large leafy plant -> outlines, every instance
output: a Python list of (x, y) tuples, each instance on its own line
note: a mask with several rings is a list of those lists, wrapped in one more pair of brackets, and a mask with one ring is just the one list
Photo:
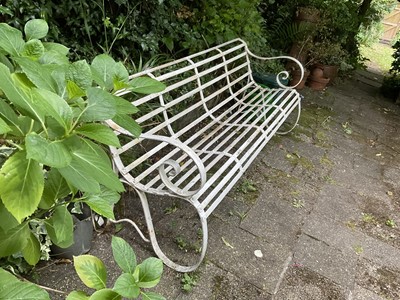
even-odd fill
[(8, 154), (0, 169), (0, 259), (20, 252), (29, 264), (35, 265), (41, 257), (40, 247), (41, 237), (32, 227), (42, 226), (54, 244), (64, 248), (73, 243), (73, 221), (68, 205), (85, 202), (97, 213), (109, 218), (114, 218), (113, 206), (119, 199), (119, 193), (125, 189), (113, 171), (109, 157), (102, 147), (106, 145), (119, 146), (119, 142), (112, 130), (101, 122), (110, 118), (136, 136), (140, 135), (141, 129), (130, 115), (136, 113), (138, 109), (125, 100), (112, 94), (117, 90), (125, 88), (140, 93), (150, 93), (162, 90), (164, 85), (148, 77), (139, 78), (129, 81), (128, 73), (122, 63), (116, 62), (109, 56), (103, 54), (95, 57), (90, 65), (84, 60), (70, 62), (67, 57), (69, 49), (61, 44), (42, 42), (48, 31), (48, 24), (43, 20), (38, 19), (27, 22), (24, 28), (24, 33), (3, 23), (0, 24), (0, 149)]
[[(142, 288), (154, 288), (160, 281), (163, 269), (163, 264), (161, 260), (151, 257), (146, 259), (138, 265), (135, 253), (128, 243), (121, 238), (112, 236), (112, 250), (115, 261), (122, 271), (122, 273), (117, 279), (112, 288), (107, 288), (107, 272), (104, 263), (97, 257), (90, 255), (83, 255), (74, 257), (74, 266), (77, 273), (84, 284), (95, 291), (90, 297), (85, 291), (73, 291), (67, 296), (66, 300), (88, 300), (92, 299), (111, 300), (118, 300), (123, 298), (135, 299), (141, 296), (142, 299), (153, 300), (164, 300), (165, 298), (153, 292), (143, 291)], [(40, 287), (28, 282), (21, 281), (0, 267), (0, 299), (27, 299), (46, 300), (50, 299), (48, 293)]]

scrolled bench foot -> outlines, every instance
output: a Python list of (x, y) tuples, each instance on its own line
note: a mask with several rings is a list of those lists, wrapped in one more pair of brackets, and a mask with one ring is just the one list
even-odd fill
[(298, 124), (300, 118), (301, 108), (301, 100), (299, 100), (297, 107), (297, 117), (295, 123), (289, 130), (285, 131), (281, 132), (283, 131), (277, 131), (276, 134), (283, 135), (285, 135), (289, 133), (294, 130), (294, 129)]
[(144, 237), (140, 230), (135, 223), (130, 220), (126, 219), (122, 219), (117, 221), (112, 221), (115, 223), (122, 221), (127, 221), (132, 224), (139, 233), (144, 240), (148, 242), (151, 242), (153, 249), (158, 257), (163, 261), (165, 265), (179, 272), (191, 272), (197, 269), (203, 260), (207, 249), (208, 239), (208, 229), (206, 217), (198, 210), (197, 211), (201, 222), (203, 237), (202, 246), (201, 250), (200, 257), (196, 264), (189, 266), (184, 266), (176, 263), (167, 257), (167, 255), (163, 252), (159, 246), (153, 224), (150, 210), (146, 194), (144, 192), (134, 188), (138, 194), (142, 205), (149, 233), (150, 240)]

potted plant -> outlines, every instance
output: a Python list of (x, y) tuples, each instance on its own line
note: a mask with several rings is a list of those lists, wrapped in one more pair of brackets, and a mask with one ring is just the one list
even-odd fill
[(36, 19), (26, 23), (23, 33), (3, 23), (0, 24), (0, 146), (8, 149), (7, 156), (0, 167), (0, 258), (18, 254), (23, 257), (30, 265), (35, 265), (42, 256), (43, 235), (58, 247), (64, 248), (73, 244), (73, 218), (67, 206), (79, 203), (86, 203), (93, 211), (108, 218), (114, 218), (113, 206), (119, 199), (119, 193), (125, 189), (113, 171), (110, 160), (103, 146), (111, 145), (118, 146), (119, 141), (111, 129), (101, 123), (105, 120), (110, 119), (130, 130), (137, 137), (141, 131), (139, 125), (130, 117), (138, 110), (127, 101), (114, 95), (115, 91), (124, 88), (143, 93), (150, 93), (164, 90), (164, 85), (150, 78), (139, 78), (129, 81), (128, 73), (122, 63), (116, 62), (108, 55), (99, 55), (89, 64), (85, 60), (70, 62), (67, 56), (69, 49), (63, 45), (42, 41), (49, 31), (46, 21)]
[(340, 43), (335, 42), (331, 42), (327, 40), (325, 40), (318, 42), (314, 43), (313, 47), (310, 50), (309, 54), (315, 63), (312, 68), (318, 68), (322, 69), (325, 77), (330, 79), (330, 83), (333, 83), (338, 74), (341, 63), (345, 60), (347, 55), (345, 50), (342, 47)]

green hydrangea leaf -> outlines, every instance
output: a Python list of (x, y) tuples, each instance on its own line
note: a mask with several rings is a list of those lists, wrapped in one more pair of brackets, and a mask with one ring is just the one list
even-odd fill
[(32, 233), (31, 232), (27, 240), (27, 245), (22, 249), (22, 253), (24, 258), (29, 264), (33, 266), (37, 264), (40, 259), (41, 253), (40, 248), (40, 244), (36, 236)]
[(44, 290), (36, 285), (28, 282), (24, 282), (19, 280), (14, 276), (8, 272), (1, 268), (0, 269), (0, 299), (10, 299), (39, 300), (50, 300), (48, 293)]
[(63, 140), (50, 141), (42, 137), (34, 132), (32, 132), (26, 136), (25, 140), (27, 155), (27, 159), (33, 159), (43, 164), (51, 167), (60, 168), (68, 166), (72, 160), (72, 156), (67, 146), (65, 145)]
[(95, 57), (92, 62), (91, 67), (94, 81), (101, 87), (110, 90), (113, 88), (113, 79), (115, 75), (116, 63), (113, 58), (105, 54), (102, 54)]
[(126, 273), (133, 274), (135, 271), (136, 266), (137, 262), (136, 260), (136, 256), (132, 248), (124, 239), (114, 236), (112, 238), (112, 250), (115, 261), (122, 270)]
[(151, 257), (145, 260), (140, 264), (138, 265), (139, 271), (139, 281), (138, 286), (142, 288), (151, 288), (157, 285), (161, 278), (161, 277), (163, 270), (163, 264), (161, 260), (157, 258)]
[(90, 208), (98, 214), (110, 219), (115, 219), (114, 214), (114, 205), (118, 202), (120, 198), (120, 193), (101, 187), (101, 192), (96, 194), (85, 194), (86, 198), (84, 201), (90, 206)]
[(36, 60), (40, 58), (43, 55), (44, 51), (44, 47), (41, 41), (37, 39), (32, 39), (25, 43), (25, 44), (21, 53), (22, 55), (30, 58), (34, 60)]
[(65, 206), (59, 206), (55, 208), (55, 209), (52, 215), (46, 222), (46, 228), (49, 235), (53, 243), (62, 248), (66, 248), (73, 244), (74, 240), (73, 235), (73, 221), (72, 217), (70, 213)]
[(22, 33), (18, 30), (4, 23), (0, 23), (0, 48), (8, 54), (15, 57), (19, 56), (24, 46), (25, 42), (22, 37)]
[(76, 133), (87, 137), (100, 143), (117, 147), (120, 147), (120, 143), (118, 138), (111, 128), (105, 125), (97, 123), (87, 123), (76, 129)]
[(58, 199), (62, 199), (72, 192), (71, 191), (68, 186), (67, 182), (65, 180), (61, 175), (57, 169), (53, 168), (47, 172), (41, 201), (38, 206), (43, 209), (47, 209), (54, 205)]
[(74, 257), (74, 266), (77, 273), (79, 277), (85, 285), (91, 288), (98, 290), (106, 288), (106, 284), (107, 278), (106, 269), (103, 262), (98, 258), (94, 256), (90, 255), (81, 255)]
[(77, 84), (80, 88), (84, 90), (92, 86), (92, 72), (90, 67), (86, 60), (81, 60), (73, 63), (69, 65), (66, 73), (66, 77), (65, 77), (68, 82), (68, 80), (72, 81)]
[(0, 230), (0, 257), (6, 257), (13, 254), (23, 250), (26, 246), (31, 232), (30, 231), (27, 223), (25, 222), (7, 231)]
[(41, 19), (35, 19), (28, 21), (25, 25), (24, 30), (27, 40), (38, 39), (44, 38), (47, 34), (49, 29), (48, 25), (46, 21)]
[(118, 277), (114, 285), (113, 291), (114, 290), (115, 291), (122, 296), (130, 299), (133, 298), (137, 298), (140, 294), (140, 289), (136, 284), (135, 280), (132, 274), (126, 273), (124, 273)]
[(43, 171), (39, 163), (31, 159), (26, 159), (26, 151), (19, 151), (9, 157), (0, 170), (0, 196), (4, 205), (7, 209), (14, 217), (19, 222), (26, 217), (32, 214), (36, 209), (40, 201), (43, 192), (44, 184)]
[(130, 88), (133, 92), (147, 94), (155, 93), (163, 91), (166, 87), (165, 84), (162, 83), (152, 78), (148, 77), (138, 77), (133, 79), (129, 82)]

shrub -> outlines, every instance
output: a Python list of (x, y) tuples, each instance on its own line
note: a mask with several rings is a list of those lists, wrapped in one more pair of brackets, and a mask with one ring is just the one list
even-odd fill
[(24, 27), (24, 40), (22, 32), (4, 23), (0, 24), (0, 148), (5, 149), (0, 174), (0, 258), (18, 254), (23, 257), (31, 265), (35, 265), (41, 257), (41, 238), (35, 229), (39, 226), (47, 233), (53, 243), (62, 248), (67, 247), (73, 243), (73, 219), (67, 208), (68, 204), (86, 203), (96, 212), (108, 218), (114, 218), (113, 206), (119, 199), (119, 193), (125, 190), (112, 169), (110, 159), (102, 147), (109, 145), (118, 146), (119, 142), (113, 131), (101, 122), (111, 119), (138, 136), (141, 130), (137, 123), (129, 116), (138, 111), (129, 102), (112, 94), (123, 87), (138, 92), (150, 93), (162, 90), (164, 85), (150, 78), (140, 78), (129, 81), (127, 71), (122, 63), (118, 63), (108, 56), (103, 54), (95, 57), (90, 65), (84, 60), (70, 62), (67, 57), (68, 48), (61, 44), (42, 42), (48, 31), (48, 25), (44, 20), (36, 19), (27, 22)]

